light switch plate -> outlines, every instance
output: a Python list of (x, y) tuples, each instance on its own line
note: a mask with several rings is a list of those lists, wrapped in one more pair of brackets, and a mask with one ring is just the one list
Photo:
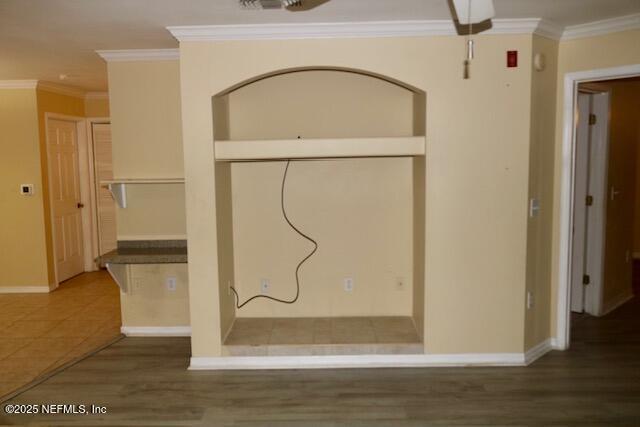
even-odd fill
[(34, 185), (32, 184), (20, 184), (20, 193), (21, 195), (32, 196), (34, 195)]

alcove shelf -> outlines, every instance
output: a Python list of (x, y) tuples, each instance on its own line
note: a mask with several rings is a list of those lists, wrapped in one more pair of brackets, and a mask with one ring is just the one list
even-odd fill
[(108, 188), (117, 204), (122, 208), (127, 208), (126, 185), (151, 184), (183, 184), (185, 180), (182, 178), (177, 178), (124, 178), (100, 181), (100, 185)]
[(282, 159), (310, 159), (333, 158), (423, 156), (425, 155), (425, 136), (411, 136), (409, 137), (385, 137), (351, 138), (311, 139), (246, 140), (221, 140), (215, 142), (215, 157), (217, 161), (240, 161)]

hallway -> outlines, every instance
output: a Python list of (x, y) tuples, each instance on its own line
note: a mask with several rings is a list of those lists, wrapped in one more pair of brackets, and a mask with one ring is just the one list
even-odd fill
[(104, 270), (99, 272), (85, 273), (60, 284), (59, 288), (48, 294), (0, 294), (0, 399), (41, 376), (111, 342), (120, 335), (120, 307), (118, 287)]

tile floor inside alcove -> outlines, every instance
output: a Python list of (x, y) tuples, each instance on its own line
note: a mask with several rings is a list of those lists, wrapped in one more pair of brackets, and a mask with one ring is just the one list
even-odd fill
[(334, 318), (237, 318), (224, 343), (223, 350), (226, 355), (235, 356), (296, 355), (342, 355), (365, 354), (423, 354), (423, 345), (416, 331), (413, 321), (410, 317), (336, 317)]

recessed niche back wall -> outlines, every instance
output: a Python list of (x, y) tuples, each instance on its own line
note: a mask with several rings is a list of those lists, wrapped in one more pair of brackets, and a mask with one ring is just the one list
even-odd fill
[[(290, 220), (303, 231), (318, 241), (319, 251), (302, 267), (300, 299), (296, 304), (286, 305), (259, 299), (236, 311), (236, 317), (270, 317), (392, 315), (412, 316), (413, 238), (413, 171), (411, 158), (357, 158), (351, 159), (292, 161), (287, 179), (285, 201)], [(233, 140), (255, 139), (330, 138), (413, 135), (413, 116), (414, 94), (407, 89), (370, 76), (340, 71), (315, 70), (289, 73), (263, 79), (238, 89), (228, 95), (228, 120), (229, 138)], [(260, 280), (268, 279), (271, 285), (269, 295), (289, 300), (295, 293), (295, 267), (313, 246), (296, 234), (283, 220), (280, 204), (280, 188), (285, 161), (236, 163), (232, 164), (233, 236), (235, 284), (242, 299), (260, 292)], [(354, 278), (354, 292), (344, 292), (343, 280), (348, 277)]]

